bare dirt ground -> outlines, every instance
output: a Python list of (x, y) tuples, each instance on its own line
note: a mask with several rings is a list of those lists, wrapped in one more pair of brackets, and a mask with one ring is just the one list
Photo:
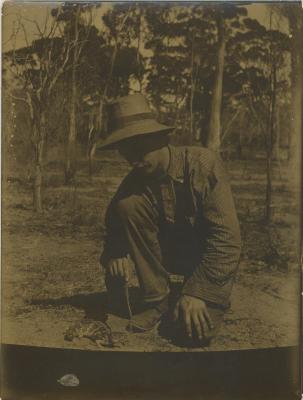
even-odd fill
[(243, 247), (239, 271), (232, 294), (232, 305), (216, 338), (209, 347), (200, 348), (176, 345), (159, 327), (146, 334), (126, 333), (127, 319), (109, 314), (107, 322), (114, 333), (119, 333), (124, 337), (119, 347), (109, 348), (84, 337), (69, 341), (65, 340), (65, 333), (73, 324), (83, 320), (99, 321), (103, 319), (105, 293), (102, 268), (98, 265), (104, 232), (103, 219), (107, 204), (128, 167), (115, 156), (102, 157), (96, 163), (96, 173), (92, 180), (88, 178), (85, 165), (79, 170), (75, 187), (67, 188), (63, 186), (63, 175), (56, 165), (48, 165), (44, 195), (45, 210), (40, 216), (32, 212), (30, 186), (23, 171), (15, 172), (9, 171), (3, 180), (2, 233), (2, 343), (95, 350), (102, 351), (117, 350), (128, 351), (184, 351), (227, 350), (298, 345), (299, 323), (299, 285), (300, 279), (296, 251), (299, 234), (299, 210), (295, 195), (288, 192), (285, 168), (275, 170), (273, 206), (274, 222), (268, 227), (259, 221), (263, 212), (265, 187), (264, 163), (234, 161), (228, 163), (242, 231)]

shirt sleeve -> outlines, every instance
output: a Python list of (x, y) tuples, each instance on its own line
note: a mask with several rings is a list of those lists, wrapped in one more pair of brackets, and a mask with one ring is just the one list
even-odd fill
[(203, 179), (199, 174), (200, 169), (195, 172), (195, 176), (193, 180), (193, 187), (196, 199), (198, 209), (197, 213), (199, 241), (202, 248), (202, 258), (200, 263), (185, 283), (183, 289), (183, 294), (194, 296), (213, 303), (228, 307), (229, 303), (229, 299), (235, 274), (238, 268), (241, 244), (239, 224), (229, 183), (220, 159), (216, 158), (213, 168), (209, 171), (207, 179)]

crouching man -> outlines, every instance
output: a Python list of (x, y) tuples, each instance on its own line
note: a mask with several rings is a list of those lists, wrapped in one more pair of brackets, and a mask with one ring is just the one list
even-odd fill
[[(133, 168), (123, 181), (108, 208), (106, 216), (107, 235), (101, 261), (106, 270), (106, 281), (109, 292), (119, 293), (116, 288), (129, 278), (129, 258), (134, 262), (142, 294), (143, 311), (133, 316), (129, 324), (134, 330), (143, 332), (153, 328), (163, 316), (172, 315), (175, 320), (181, 321), (184, 331), (189, 338), (195, 337), (200, 340), (213, 337), (217, 331), (225, 311), (229, 306), (229, 300), (234, 279), (238, 266), (240, 250), (240, 234), (238, 221), (230, 188), (222, 162), (216, 153), (208, 149), (200, 147), (175, 147), (168, 144), (168, 134), (174, 128), (158, 123), (154, 118), (144, 97), (140, 94), (133, 94), (119, 99), (111, 108), (111, 133), (99, 146), (104, 149), (117, 149)], [(168, 297), (170, 292), (169, 277), (171, 273), (184, 275), (184, 282), (178, 300), (174, 303), (170, 314)]]

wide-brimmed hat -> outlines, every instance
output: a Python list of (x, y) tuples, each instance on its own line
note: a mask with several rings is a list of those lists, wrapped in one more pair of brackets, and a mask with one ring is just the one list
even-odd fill
[(169, 133), (174, 127), (162, 124), (157, 121), (152, 112), (145, 97), (141, 94), (133, 94), (117, 99), (117, 101), (108, 106), (108, 129), (109, 133), (108, 137), (102, 140), (98, 144), (98, 148), (104, 149), (117, 148), (121, 142), (131, 138), (149, 134)]

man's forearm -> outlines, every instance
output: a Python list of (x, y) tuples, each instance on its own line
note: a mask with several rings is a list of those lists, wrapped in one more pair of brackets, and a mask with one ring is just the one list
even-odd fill
[(186, 282), (183, 288), (183, 293), (189, 295), (195, 296), (207, 301), (225, 305), (229, 304), (229, 298), (233, 283), (234, 277), (238, 267), (241, 246), (240, 243), (240, 235), (237, 226), (233, 230), (218, 226), (213, 227), (204, 247), (204, 252), (203, 257), (200, 263)]

